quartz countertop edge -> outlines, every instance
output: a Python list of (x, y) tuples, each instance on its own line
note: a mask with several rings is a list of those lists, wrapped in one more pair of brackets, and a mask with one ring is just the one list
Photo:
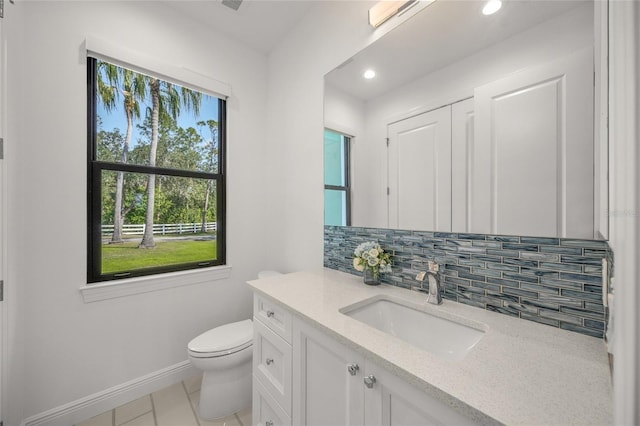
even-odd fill
[[(326, 268), (297, 272), (247, 282), (254, 290), (288, 309), (291, 313), (324, 332), (413, 385), (481, 424), (566, 425), (570, 424), (595, 425), (611, 424), (613, 420), (611, 382), (606, 349), (603, 340), (446, 300), (439, 306), (426, 304), (426, 294), (389, 285), (365, 286), (361, 277)], [(443, 317), (456, 317), (484, 325), (485, 336), (462, 360), (448, 360), (420, 349), (341, 313), (340, 309), (377, 296), (405, 301), (412, 306)]]

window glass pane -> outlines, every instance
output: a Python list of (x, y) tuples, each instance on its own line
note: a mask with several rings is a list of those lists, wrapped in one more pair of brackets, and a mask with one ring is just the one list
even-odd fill
[[(217, 218), (216, 180), (103, 170), (101, 175), (102, 183), (101, 224), (102, 228), (101, 257), (101, 274), (110, 274), (142, 269), (192, 263), (210, 262), (217, 259)], [(145, 233), (148, 198), (148, 190), (149, 186), (154, 186), (153, 221), (153, 232)], [(116, 210), (122, 213), (116, 216)], [(120, 193), (119, 187), (124, 188)]]
[(325, 189), (325, 225), (343, 226), (347, 226), (347, 216), (346, 218), (347, 207), (346, 192), (341, 190), (335, 190)]
[(345, 138), (343, 135), (327, 129), (325, 131), (324, 163), (325, 167), (325, 185), (346, 186), (346, 145)]
[[(165, 168), (219, 173), (219, 99), (212, 96), (101, 61), (97, 61), (96, 79), (97, 121), (97, 146), (96, 159), (100, 161), (144, 165), (152, 165)], [(152, 140), (157, 136), (157, 150), (152, 161), (150, 148)], [(156, 97), (159, 105), (157, 114), (153, 113), (153, 101)], [(157, 135), (152, 130), (157, 119)]]

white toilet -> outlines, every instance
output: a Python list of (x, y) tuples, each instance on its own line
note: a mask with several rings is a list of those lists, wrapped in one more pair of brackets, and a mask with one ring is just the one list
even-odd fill
[[(226, 324), (207, 331), (192, 339), (188, 344), (188, 350), (189, 358), (192, 364), (203, 371), (199, 408), (200, 417), (207, 420), (212, 420), (225, 417), (251, 406), (252, 386), (253, 322), (248, 319), (242, 321)], [(280, 274), (274, 271), (263, 271), (258, 274), (258, 278), (264, 278)]]

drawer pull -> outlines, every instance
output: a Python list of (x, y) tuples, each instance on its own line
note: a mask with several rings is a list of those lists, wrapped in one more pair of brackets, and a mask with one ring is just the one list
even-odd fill
[(376, 383), (376, 379), (374, 375), (369, 375), (364, 378), (364, 382), (367, 388), (372, 389), (375, 383)]
[(265, 426), (274, 426), (274, 422), (271, 420), (269, 420), (265, 422)]
[(270, 310), (266, 312), (267, 317), (269, 318), (274, 317), (275, 313), (275, 312)]
[(274, 360), (270, 358), (267, 358), (266, 360), (266, 364), (269, 365), (273, 364)]
[(355, 376), (357, 373), (359, 369), (359, 365), (355, 363), (347, 366), (348, 372), (349, 372), (351, 376)]

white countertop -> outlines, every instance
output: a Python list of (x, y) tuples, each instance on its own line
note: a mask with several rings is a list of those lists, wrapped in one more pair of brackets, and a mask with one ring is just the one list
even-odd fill
[[(426, 304), (426, 294), (387, 285), (365, 286), (360, 277), (325, 268), (315, 271), (293, 273), (248, 282), (255, 291), (279, 303), (296, 315), (431, 395), (482, 423), (542, 425), (605, 425), (613, 423), (611, 382), (605, 343), (599, 339), (472, 307), (446, 300), (439, 306)], [(487, 332), (479, 343), (461, 360), (449, 360), (419, 349), (394, 337), (340, 313), (341, 308), (378, 295), (407, 300), (428, 311), (435, 311), (444, 316), (454, 315), (485, 324)]]

